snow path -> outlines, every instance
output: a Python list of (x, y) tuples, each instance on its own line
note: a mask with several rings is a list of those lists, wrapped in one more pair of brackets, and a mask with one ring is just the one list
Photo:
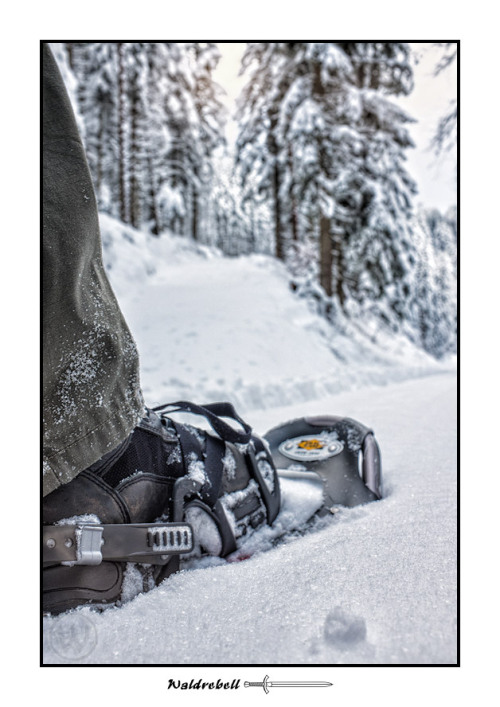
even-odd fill
[(160, 277), (125, 309), (141, 352), (147, 350), (147, 360), (142, 367), (142, 378), (145, 395), (163, 396), (159, 403), (183, 393), (183, 397), (200, 399), (200, 394), (213, 399), (231, 399), (247, 407), (260, 407), (264, 397), (269, 405), (281, 401), (287, 385), (292, 395), (296, 388), (297, 370), (303, 371), (304, 379), (313, 387), (319, 378), (318, 371), (330, 371), (335, 362), (325, 343), (318, 335), (304, 336), (304, 328), (315, 320), (302, 303), (285, 290), (283, 281), (270, 272), (271, 261), (254, 259), (250, 268), (248, 260), (222, 259), (191, 263), (188, 268), (171, 268), (164, 280)]
[(442, 371), (444, 366), (410, 346), (406, 340), (384, 339), (379, 332), (379, 347), (375, 349), (366, 338), (354, 329), (347, 334), (332, 331), (321, 317), (310, 311), (305, 301), (298, 298), (290, 291), (284, 268), (274, 260), (261, 256), (236, 258), (202, 257), (197, 253), (184, 254), (181, 249), (185, 242), (172, 240), (154, 244), (158, 249), (159, 270), (146, 286), (132, 290), (126, 276), (111, 272), (113, 285), (121, 292), (120, 303), (141, 352), (141, 381), (146, 401), (151, 406), (179, 399), (195, 400), (200, 403), (228, 399), (243, 413), (316, 399), (356, 387), (387, 382)]
[[(147, 595), (141, 595), (120, 609), (111, 609), (100, 615), (85, 609), (77, 612), (90, 619), (96, 631), (97, 641), (93, 652), (78, 662), (84, 663), (201, 664), (443, 664), (456, 662), (456, 497), (455, 376), (441, 375), (366, 391), (351, 392), (306, 405), (300, 412), (343, 412), (373, 424), (382, 449), (386, 497), (381, 502), (343, 511), (320, 530), (241, 562), (181, 572)], [(51, 641), (71, 618), (71, 614), (45, 621), (47, 663), (65, 662), (54, 650)], [(265, 426), (299, 414), (297, 407), (287, 407), (266, 413)]]

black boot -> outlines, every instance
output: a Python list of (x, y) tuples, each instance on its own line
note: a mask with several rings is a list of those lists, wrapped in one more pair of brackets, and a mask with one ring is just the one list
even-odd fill
[[(51, 493), (43, 501), (43, 517), (44, 529), (43, 612), (57, 613), (84, 604), (114, 604), (122, 599), (125, 578), (133, 572), (136, 586), (138, 577), (145, 592), (179, 569), (179, 556), (194, 550), (224, 557), (237, 549), (241, 541), (252, 529), (274, 521), (280, 508), (279, 482), (273, 461), (265, 445), (237, 415), (228, 403), (201, 406), (182, 402), (150, 410), (131, 435), (118, 448), (78, 475), (74, 480)], [(216, 435), (173, 420), (169, 415), (179, 411), (205, 416)], [(220, 418), (231, 418), (240, 425), (239, 431)]]

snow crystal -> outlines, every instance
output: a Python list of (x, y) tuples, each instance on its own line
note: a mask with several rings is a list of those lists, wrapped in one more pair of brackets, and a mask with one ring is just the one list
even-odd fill
[(201, 485), (208, 484), (210, 485), (210, 481), (206, 473), (205, 468), (204, 462), (196, 456), (195, 452), (191, 452), (188, 458), (188, 476)]
[(122, 602), (126, 602), (130, 601), (139, 594), (145, 591), (144, 584), (144, 571), (142, 571), (139, 565), (132, 563), (127, 563), (122, 586), (121, 599)]
[(249, 441), (251, 442), (245, 444), (243, 443), (236, 443), (235, 445), (239, 452), (240, 451), (245, 456), (248, 452), (250, 448), (254, 448), (253, 441)]
[(226, 451), (222, 461), (225, 477), (229, 480), (234, 480), (236, 473), (236, 469), (237, 467), (235, 458), (229, 447), (226, 447)]
[(271, 493), (274, 491), (274, 469), (269, 463), (266, 458), (257, 458), (257, 465), (259, 470), (266, 485)]
[(65, 525), (88, 524), (101, 524), (100, 519), (94, 514), (82, 514), (59, 520), (55, 525)]
[(183, 425), (188, 432), (193, 436), (194, 436), (196, 440), (201, 444), (199, 445), (203, 445), (205, 441), (205, 433), (200, 429), (188, 424)]
[(144, 474), (145, 473), (141, 470), (136, 470), (135, 472), (126, 477), (120, 481), (119, 487), (120, 487), (132, 479), (136, 478), (136, 477)]
[(244, 489), (237, 490), (231, 493), (226, 494), (220, 499), (225, 508), (232, 509), (239, 505), (250, 495), (259, 495), (258, 484), (252, 479)]
[(179, 444), (178, 446), (177, 444), (172, 450), (167, 460), (167, 465), (178, 464), (182, 462), (182, 457)]
[(186, 510), (186, 522), (191, 523), (196, 544), (195, 553), (200, 555), (200, 548), (212, 555), (216, 556), (220, 554), (222, 547), (220, 535), (214, 520), (201, 508), (194, 506)]
[(362, 439), (360, 434), (358, 430), (349, 426), (347, 429), (347, 441), (348, 447), (352, 452), (357, 452), (361, 449), (361, 445)]

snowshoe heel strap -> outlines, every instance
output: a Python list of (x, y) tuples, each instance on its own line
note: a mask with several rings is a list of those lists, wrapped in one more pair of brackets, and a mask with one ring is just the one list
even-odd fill
[(145, 563), (159, 565), (166, 564), (172, 555), (186, 554), (192, 551), (194, 546), (193, 530), (188, 523), (121, 524), (106, 524), (80, 523), (74, 524), (49, 525), (43, 527), (43, 565), (48, 566), (56, 564), (75, 565), (98, 565), (104, 561)]

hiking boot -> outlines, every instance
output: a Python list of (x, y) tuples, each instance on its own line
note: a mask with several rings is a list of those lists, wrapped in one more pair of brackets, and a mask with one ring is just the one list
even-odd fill
[[(252, 530), (273, 522), (280, 509), (279, 482), (274, 464), (266, 445), (236, 413), (229, 403), (218, 403), (202, 407), (191, 403), (181, 402), (148, 410), (129, 438), (70, 482), (58, 488), (43, 499), (43, 612), (55, 614), (85, 604), (105, 606), (125, 600), (139, 591), (148, 591), (179, 569), (181, 555), (197, 553), (225, 556), (235, 551)], [(212, 428), (210, 432), (177, 421), (171, 416), (179, 412), (204, 416)], [(221, 418), (229, 418), (238, 425), (238, 429)]]

